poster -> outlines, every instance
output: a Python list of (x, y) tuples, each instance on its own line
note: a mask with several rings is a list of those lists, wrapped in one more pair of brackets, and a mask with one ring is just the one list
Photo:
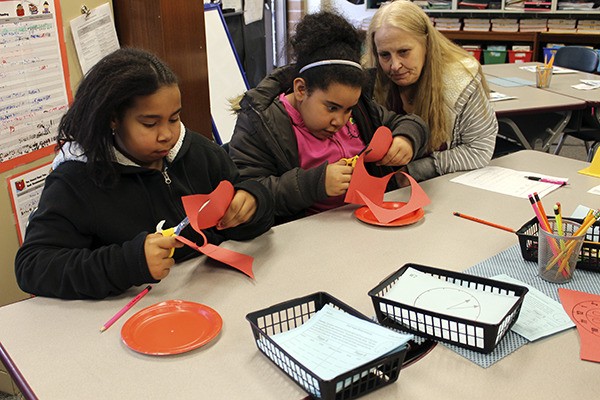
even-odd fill
[(52, 153), (56, 139), (60, 119), (66, 110), (71, 97), (68, 79), (66, 56), (60, 12), (57, 0), (17, 1), (0, 0), (0, 173)]
[(84, 76), (100, 59), (120, 48), (119, 43), (109, 3), (104, 4), (70, 21), (71, 29), (80, 65)]
[(44, 185), (46, 176), (50, 173), (51, 167), (51, 162), (30, 170), (24, 173), (12, 176), (7, 178), (10, 197), (16, 224), (19, 243), (22, 244), (28, 220), (32, 212), (37, 208)]

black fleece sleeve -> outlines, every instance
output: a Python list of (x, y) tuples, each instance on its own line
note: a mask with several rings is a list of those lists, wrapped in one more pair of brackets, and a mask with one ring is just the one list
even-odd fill
[[(85, 198), (81, 191), (77, 190), (77, 184), (69, 183), (59, 178), (60, 174), (54, 172), (47, 177), (46, 184), (38, 208), (32, 216), (27, 229), (24, 243), (18, 251), (15, 260), (15, 271), (18, 284), (23, 291), (36, 295), (69, 299), (91, 298), (98, 299), (121, 293), (132, 286), (156, 282), (149, 273), (145, 260), (144, 241), (147, 233), (143, 232), (120, 245), (114, 244), (95, 248), (93, 236), (94, 224), (94, 206), (91, 199)], [(115, 221), (115, 229), (118, 229), (119, 221)]]

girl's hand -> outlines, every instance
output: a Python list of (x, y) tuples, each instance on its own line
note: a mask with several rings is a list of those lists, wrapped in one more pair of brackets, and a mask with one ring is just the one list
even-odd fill
[(406, 138), (402, 136), (395, 136), (389, 149), (385, 156), (375, 164), (386, 166), (402, 166), (408, 164), (411, 160), (414, 154), (413, 149), (412, 143)]
[(247, 191), (241, 190), (237, 190), (228, 208), (216, 227), (216, 228), (220, 230), (234, 227), (249, 221), (254, 215), (257, 209), (257, 205), (255, 197)]
[(144, 250), (147, 264), (150, 273), (154, 279), (159, 280), (164, 279), (169, 273), (171, 268), (175, 263), (174, 259), (169, 256), (172, 248), (182, 248), (184, 244), (176, 240), (174, 236), (166, 237), (159, 233), (148, 234), (144, 243)]
[(329, 164), (326, 169), (325, 186), (327, 195), (331, 197), (344, 194), (348, 189), (353, 170), (353, 166), (348, 166), (346, 161), (340, 160), (333, 164)]

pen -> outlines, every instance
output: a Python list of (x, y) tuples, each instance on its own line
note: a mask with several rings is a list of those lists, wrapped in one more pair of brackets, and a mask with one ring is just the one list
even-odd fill
[(152, 289), (152, 285), (148, 285), (145, 289), (136, 296), (120, 310), (111, 318), (100, 328), (100, 332), (104, 332), (106, 330), (124, 314), (136, 304), (140, 300)]
[(487, 221), (474, 217), (464, 214), (458, 212), (454, 212), (453, 215), (470, 220), (476, 222), (493, 227), (507, 231), (515, 234), (515, 230), (511, 228)]
[(526, 176), (524, 177), (530, 180), (548, 183), (555, 184), (562, 186), (567, 185), (567, 183), (566, 181), (550, 179), (551, 178), (547, 178), (532, 176)]

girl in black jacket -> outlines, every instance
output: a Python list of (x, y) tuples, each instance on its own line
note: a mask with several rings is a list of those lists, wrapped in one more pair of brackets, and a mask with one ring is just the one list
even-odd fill
[[(102, 298), (123, 292), (132, 286), (157, 282), (166, 277), (175, 262), (199, 253), (181, 245), (174, 237), (165, 237), (155, 232), (158, 221), (165, 220), (165, 228), (177, 225), (186, 215), (181, 200), (182, 195), (211, 193), (223, 179), (232, 182), (236, 190), (230, 206), (216, 228), (205, 231), (208, 241), (216, 245), (227, 239), (246, 240), (262, 234), (272, 226), (273, 220), (271, 195), (259, 182), (240, 182), (236, 167), (220, 147), (199, 134), (186, 130), (180, 119), (181, 99), (176, 77), (171, 70), (153, 55), (137, 49), (121, 49), (105, 57), (94, 66), (81, 82), (72, 105), (59, 124), (58, 153), (53, 164), (53, 172), (47, 177), (39, 205), (28, 224), (24, 242), (16, 256), (15, 266), (17, 281), (23, 291), (37, 295), (64, 298)], [(190, 226), (180, 234), (200, 244), (203, 240)], [(168, 256), (173, 247), (178, 248), (172, 257)]]
[[(382, 159), (366, 166), (372, 175), (384, 176), (424, 154), (429, 132), (421, 118), (411, 115), (401, 116), (387, 110), (373, 102), (369, 93), (362, 89), (369, 86), (369, 77), (359, 64), (362, 44), (359, 33), (342, 17), (329, 11), (308, 15), (296, 26), (296, 34), (291, 41), (296, 57), (296, 63), (276, 70), (255, 88), (247, 91), (239, 103), (237, 123), (229, 147), (229, 153), (238, 167), (243, 178), (257, 180), (263, 183), (272, 191), (275, 201), (275, 215), (278, 223), (343, 205), (353, 168), (343, 159), (355, 157), (370, 142), (376, 129), (383, 125), (389, 127), (394, 137), (391, 147)], [(389, 189), (397, 187), (392, 179)]]

